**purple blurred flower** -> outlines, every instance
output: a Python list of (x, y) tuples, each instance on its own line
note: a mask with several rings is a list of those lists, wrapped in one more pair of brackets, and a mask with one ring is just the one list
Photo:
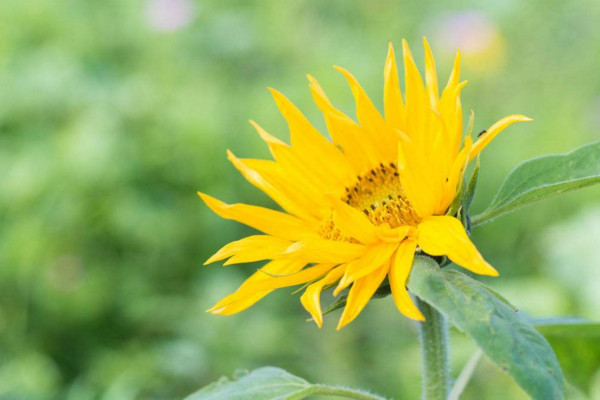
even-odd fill
[(146, 19), (150, 27), (154, 30), (162, 32), (172, 32), (187, 26), (193, 18), (195, 10), (192, 3), (188, 0), (148, 0), (145, 10)]
[(441, 18), (439, 22), (439, 29), (437, 33), (438, 38), (446, 48), (453, 48), (460, 47), (464, 53), (478, 53), (484, 51), (488, 48), (493, 45), (497, 38), (498, 33), (494, 23), (485, 15), (476, 11), (465, 11), (447, 15)]

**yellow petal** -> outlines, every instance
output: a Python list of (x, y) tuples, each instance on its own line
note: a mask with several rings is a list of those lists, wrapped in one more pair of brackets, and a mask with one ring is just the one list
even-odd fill
[(263, 140), (264, 141), (269, 145), (274, 145), (287, 146), (287, 144), (269, 133), (263, 128), (254, 121), (253, 120), (249, 120), (249, 122)]
[(464, 147), (454, 161), (447, 179), (444, 185), (444, 195), (437, 210), (437, 214), (444, 214), (452, 202), (462, 186), (464, 172), (466, 168), (468, 160), (468, 154), (470, 153), (472, 146), (472, 138), (468, 135), (465, 139)]
[[(239, 159), (244, 166), (260, 175), (262, 179), (284, 198), (280, 201), (275, 200), (285, 209), (290, 208), (290, 213), (308, 221), (313, 220), (322, 221), (325, 217), (329, 216), (331, 211), (328, 197), (315, 186), (310, 184), (311, 182), (307, 181), (305, 176), (295, 173), (290, 173), (284, 170), (280, 164), (274, 161), (255, 159)], [(289, 203), (287, 208), (282, 205), (284, 201)]]
[(425, 320), (423, 315), (413, 302), (406, 287), (407, 281), (412, 268), (413, 261), (416, 248), (416, 240), (408, 239), (401, 243), (393, 257), (389, 275), (389, 281), (393, 299), (399, 311), (404, 315), (415, 320)]
[(280, 212), (257, 206), (248, 205), (239, 203), (235, 204), (227, 204), (198, 191), (198, 194), (208, 207), (222, 218), (234, 220), (249, 226), (265, 233), (269, 235), (291, 240), (299, 240), (317, 236), (313, 230), (303, 221), (296, 217)]
[(298, 154), (289, 146), (271, 135), (267, 132), (255, 122), (251, 120), (250, 123), (255, 129), (259, 135), (268, 145), (269, 149), (277, 163), (290, 180), (296, 181), (299, 186), (305, 187), (309, 190), (324, 193), (328, 191), (337, 190), (341, 192), (344, 188), (339, 188), (337, 183), (333, 184), (334, 188), (331, 187), (331, 176), (327, 173), (328, 169), (315, 170)]
[(406, 196), (414, 210), (419, 216), (424, 217), (433, 214), (441, 196), (441, 182), (436, 182), (434, 179), (438, 172), (432, 173), (426, 159), (421, 155), (416, 153), (422, 150), (414, 143), (404, 143), (399, 146), (398, 154), (403, 156), (398, 158), (398, 171), (403, 188)]
[(402, 226), (395, 228), (391, 228), (387, 226), (383, 225), (378, 227), (377, 232), (378, 237), (381, 241), (389, 243), (399, 243), (403, 241), (407, 236), (412, 236), (416, 232), (416, 228), (410, 225)]
[(375, 142), (376, 138), (364, 137), (361, 127), (349, 117), (334, 107), (317, 81), (312, 76), (308, 75), (310, 89), (314, 100), (324, 116), (328, 131), (334, 143), (340, 147), (352, 165), (356, 174), (360, 174), (371, 168), (372, 165), (376, 165), (379, 161), (377, 146)]
[(333, 220), (336, 227), (340, 229), (344, 233), (356, 239), (364, 244), (369, 244), (378, 241), (377, 229), (369, 220), (364, 213), (339, 200), (335, 205), (333, 216)]
[[(275, 186), (282, 181), (268, 180), (266, 176), (251, 168), (242, 160), (238, 159), (229, 149), (227, 152), (228, 158), (232, 163), (242, 174), (248, 181), (261, 190), (271, 198), (286, 211), (303, 219), (309, 219), (315, 216), (311, 214), (308, 205), (300, 203), (295, 199), (291, 198), (283, 189), (281, 185)], [(273, 177), (272, 171), (269, 177)]]
[(452, 71), (446, 86), (447, 88), (451, 88), (456, 86), (459, 84), (460, 80), (460, 70), (461, 54), (460, 49), (458, 49), (456, 54)]
[(426, 119), (430, 109), (422, 79), (407, 42), (403, 39), (402, 43), (403, 47), (403, 57), (405, 76), (405, 104), (407, 119), (407, 132), (413, 141), (424, 148), (428, 148), (429, 132), (424, 128)]
[(431, 106), (435, 107), (437, 105), (439, 98), (439, 91), (438, 87), (437, 74), (436, 70), (435, 63), (431, 49), (428, 42), (424, 36), (423, 38), (423, 42), (425, 50), (425, 59), (426, 81), (427, 90), (429, 94), (430, 102)]
[(375, 137), (378, 139), (376, 142), (380, 157), (380, 162), (393, 162), (397, 157), (397, 145), (400, 135), (389, 127), (364, 90), (353, 75), (347, 70), (343, 68), (335, 66), (334, 68), (340, 72), (346, 78), (354, 96), (356, 104), (356, 111), (358, 120), (362, 128), (367, 136)]
[(389, 263), (387, 263), (378, 269), (362, 278), (355, 281), (350, 290), (347, 299), (345, 307), (336, 329), (339, 330), (352, 321), (357, 317), (379, 287), (389, 271)]
[(335, 266), (332, 264), (318, 264), (297, 272), (285, 275), (276, 275), (268, 273), (264, 268), (257, 271), (257, 274), (261, 274), (265, 275), (264, 279), (257, 279), (246, 283), (235, 292), (219, 302), (217, 305), (221, 308), (228, 306), (229, 310), (232, 310), (235, 303), (242, 304), (246, 304), (248, 298), (254, 298), (257, 294), (261, 294), (266, 291), (272, 291), (276, 289), (297, 285), (312, 281), (321, 277), (330, 271)]
[(438, 104), (438, 108), (442, 115), (449, 131), (449, 135), (448, 142), (451, 144), (448, 150), (452, 157), (455, 157), (458, 152), (460, 144), (462, 140), (462, 109), (460, 99), (460, 92), (467, 82), (460, 82), (460, 68), (461, 52), (457, 50), (453, 68), (447, 84), (442, 93), (442, 95)]
[(362, 245), (345, 242), (315, 238), (309, 240), (296, 242), (291, 245), (282, 253), (277, 257), (291, 259), (301, 259), (308, 263), (344, 263), (355, 259), (362, 256), (368, 247)]
[(267, 235), (253, 235), (230, 243), (221, 248), (218, 252), (209, 258), (204, 264), (205, 265), (228, 258), (233, 256), (237, 256), (236, 260), (230, 260), (223, 265), (236, 263), (251, 262), (265, 259), (269, 259), (283, 251), (291, 245), (291, 241)]
[(422, 220), (418, 227), (418, 245), (428, 254), (435, 256), (446, 255), (456, 264), (475, 273), (483, 275), (497, 276), (498, 272), (488, 263), (483, 258), (469, 238), (464, 228), (458, 219), (450, 216), (431, 216)]
[(266, 291), (258, 292), (254, 293), (237, 301), (233, 302), (230, 301), (229, 297), (225, 298), (221, 301), (227, 304), (223, 305), (222, 306), (221, 302), (218, 303), (210, 309), (206, 311), (216, 315), (223, 315), (227, 316), (235, 314), (245, 310), (253, 305), (270, 293), (273, 290), (264, 290)]
[(397, 68), (393, 46), (391, 42), (389, 42), (388, 53), (384, 70), (384, 112), (386, 121), (391, 124), (394, 128), (402, 130), (404, 127), (404, 105), (399, 84)]
[(493, 125), (475, 142), (473, 146), (470, 154), (469, 161), (473, 160), (499, 133), (507, 127), (517, 122), (522, 122), (531, 121), (532, 119), (522, 115), (518, 115), (510, 115), (500, 120)]
[[(269, 274), (283, 275), (286, 274), (291, 274), (301, 270), (306, 264), (297, 260), (275, 260), (268, 263), (250, 277), (238, 288), (236, 292), (243, 292), (248, 287), (258, 282), (272, 278)], [(254, 304), (272, 291), (274, 289), (270, 289), (249, 294), (241, 298), (235, 299), (235, 292), (220, 301), (207, 311), (214, 314), (231, 315), (246, 309)]]
[(387, 262), (388, 262), (392, 254), (397, 247), (397, 244), (389, 244), (385, 243), (368, 247), (363, 256), (347, 264), (345, 272), (342, 278), (334, 291), (334, 295), (336, 295), (355, 281), (369, 274), (382, 266)]
[(301, 297), (301, 302), (304, 307), (311, 315), (313, 319), (320, 329), (322, 326), (323, 319), (322, 316), (322, 311), (320, 301), (320, 295), (322, 290), (325, 286), (335, 282), (341, 277), (344, 271), (344, 267), (340, 266), (330, 271), (324, 278), (308, 286), (307, 288)]
[(355, 174), (346, 158), (339, 150), (313, 127), (313, 126), (293, 103), (282, 94), (274, 89), (270, 88), (270, 90), (280, 111), (286, 120), (290, 131), (291, 147), (305, 162), (305, 167), (317, 173), (326, 171), (329, 179), (328, 182), (333, 188), (343, 188), (352, 183), (355, 178)]

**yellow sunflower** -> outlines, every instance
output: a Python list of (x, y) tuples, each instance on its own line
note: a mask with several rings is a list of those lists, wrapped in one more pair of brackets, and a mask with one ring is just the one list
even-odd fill
[(391, 42), (384, 70), (384, 116), (379, 112), (352, 74), (343, 68), (335, 67), (348, 81), (356, 103), (357, 122), (334, 107), (316, 80), (308, 75), (310, 90), (318, 107), (323, 113), (331, 140), (327, 140), (286, 97), (274, 89), (270, 90), (289, 127), (292, 145), (282, 142), (251, 121), (253, 126), (269, 148), (275, 160), (239, 159), (228, 150), (229, 159), (248, 181), (270, 196), (284, 212), (246, 204), (227, 204), (203, 193), (198, 193), (206, 205), (222, 218), (235, 220), (263, 233), (227, 244), (205, 263), (228, 259), (224, 265), (270, 260), (232, 293), (207, 311), (217, 314), (230, 315), (246, 309), (275, 289), (304, 284), (301, 302), (320, 328), (323, 320), (320, 299), (321, 291), (335, 284), (334, 296), (349, 287), (346, 304), (338, 325), (339, 329), (354, 320), (387, 277), (393, 299), (402, 314), (417, 321), (425, 319), (413, 302), (406, 287), (415, 252), (419, 250), (433, 256), (446, 256), (456, 264), (477, 274), (497, 276), (497, 271), (486, 262), (470, 240), (460, 221), (446, 212), (460, 190), (465, 168), (497, 134), (513, 123), (530, 119), (521, 115), (510, 115), (495, 123), (474, 144), (470, 136), (463, 138), (463, 121), (460, 94), (467, 81), (460, 81), (460, 51), (457, 56), (447, 84), (440, 95), (434, 61), (429, 45), (425, 39), (425, 83), (421, 77), (406, 41), (402, 41), (405, 85), (404, 99), (400, 89), (393, 47)]

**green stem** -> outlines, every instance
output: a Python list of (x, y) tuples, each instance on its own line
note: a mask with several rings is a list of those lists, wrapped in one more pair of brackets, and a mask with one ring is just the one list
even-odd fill
[(463, 392), (476, 369), (477, 365), (483, 354), (482, 350), (478, 348), (463, 369), (456, 380), (451, 392), (449, 396), (449, 400), (459, 400)]
[(422, 363), (423, 400), (447, 400), (449, 393), (448, 341), (447, 340), (447, 327), (443, 316), (436, 310), (428, 304), (416, 297), (417, 304), (427, 321), (419, 322), (419, 335), (421, 347)]

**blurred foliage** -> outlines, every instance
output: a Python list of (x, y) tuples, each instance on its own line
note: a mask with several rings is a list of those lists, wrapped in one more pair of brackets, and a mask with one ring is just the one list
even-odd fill
[[(464, 50), (464, 76), (471, 81), (463, 96), (464, 109), (476, 109), (475, 132), (514, 111), (533, 117), (536, 122), (512, 127), (492, 144), (484, 153), (474, 212), (483, 210), (512, 166), (534, 155), (567, 151), (600, 137), (600, 4), (597, 0), (507, 2), (485, 1), (332, 1), (52, 0), (3, 0), (0, 4), (0, 342), (0, 399), (177, 399), (238, 368), (249, 369), (272, 364), (314, 381), (362, 387), (396, 398), (418, 398), (420, 366), (414, 325), (399, 315), (389, 299), (374, 301), (355, 323), (340, 332), (334, 331), (336, 313), (330, 315), (321, 331), (308, 322), (296, 296), (280, 291), (245, 313), (225, 319), (203, 312), (258, 266), (201, 267), (202, 262), (220, 246), (249, 232), (246, 228), (214, 217), (194, 194), (197, 188), (228, 201), (273, 205), (267, 198), (242, 180), (224, 156), (226, 147), (243, 157), (264, 157), (268, 153), (246, 122), (251, 117), (282, 138), (288, 134), (264, 87), (271, 85), (289, 95), (321, 129), (324, 124), (309, 96), (304, 73), (316, 75), (339, 108), (352, 112), (353, 105), (349, 89), (330, 65), (339, 64), (353, 71), (379, 105), (382, 91), (381, 79), (387, 41), (407, 37), (416, 56), (421, 58), (420, 36), (429, 37), (442, 75), (447, 74), (457, 44)], [(578, 314), (599, 319), (591, 297), (560, 279), (565, 251), (578, 245), (576, 254), (596, 254), (580, 262), (580, 271), (595, 271), (595, 289), (600, 268), (597, 245), (570, 220), (586, 223), (581, 210), (597, 202), (600, 190), (596, 187), (565, 195), (502, 218), (473, 231), (474, 241), (503, 276), (487, 282), (531, 314)], [(490, 363), (481, 364), (463, 398), (472, 399), (526, 398), (513, 382)], [(457, 334), (452, 363), (455, 372), (468, 359), (474, 345)]]

